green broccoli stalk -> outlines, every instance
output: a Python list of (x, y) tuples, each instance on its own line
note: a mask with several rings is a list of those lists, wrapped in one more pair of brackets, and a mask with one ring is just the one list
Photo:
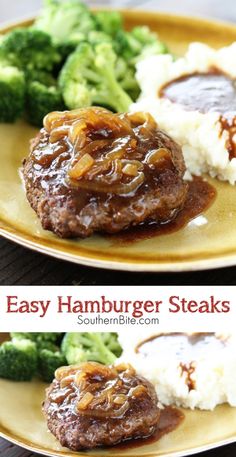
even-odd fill
[(118, 337), (117, 333), (103, 332), (105, 333), (101, 333), (101, 337), (102, 337), (104, 343), (111, 352), (115, 354), (116, 357), (120, 357), (122, 353), (122, 349), (118, 341)]
[(131, 66), (121, 57), (120, 56), (117, 60), (116, 67), (115, 72), (116, 70), (116, 76), (118, 81), (125, 92), (127, 92), (134, 102), (138, 97), (140, 93), (140, 88), (137, 81), (135, 77), (135, 67)]
[(0, 122), (13, 122), (20, 117), (23, 112), (24, 108), (25, 88), (25, 81), (24, 74), (19, 70), (15, 67), (0, 62)]
[(0, 347), (0, 377), (16, 381), (30, 381), (36, 373), (37, 369), (37, 355), (36, 344), (30, 340), (24, 339), (14, 339), (9, 342), (4, 342)]
[(106, 106), (117, 112), (123, 112), (127, 111), (132, 101), (126, 92), (122, 88), (116, 77), (116, 69), (117, 57), (110, 43), (105, 43), (99, 44), (94, 47), (88, 43), (81, 43), (74, 53), (70, 55), (62, 69), (59, 78), (59, 83), (66, 106), (70, 109), (82, 108), (86, 106), (97, 105)]
[(86, 5), (78, 0), (66, 0), (63, 2), (59, 0), (44, 0), (44, 7), (40, 15), (37, 19), (34, 26), (37, 29), (50, 34), (54, 44), (59, 45), (65, 45), (63, 44), (74, 42), (75, 38), (78, 34), (86, 34), (90, 31), (95, 29), (95, 20), (92, 14)]
[(55, 86), (47, 86), (37, 81), (33, 81), (28, 84), (26, 94), (26, 103), (25, 107), (26, 111), (26, 118), (32, 125), (40, 127), (42, 126), (44, 117), (50, 112), (55, 111), (59, 111), (64, 110), (65, 107), (60, 90)]
[(116, 71), (120, 83), (122, 87), (134, 101), (137, 99), (140, 93), (140, 88), (135, 77), (136, 69), (136, 65), (139, 60), (142, 60), (147, 57), (153, 55), (167, 52), (166, 46), (158, 39), (158, 35), (150, 30), (148, 27), (142, 26), (140, 27), (136, 27), (129, 32), (121, 29), (118, 31), (113, 44), (114, 49), (118, 56), (118, 63)]
[(14, 332), (10, 334), (11, 338), (18, 339), (28, 339), (38, 344), (44, 343), (48, 342), (56, 344), (60, 341), (61, 341), (63, 336), (64, 336), (64, 333), (47, 333), (43, 332), (37, 333), (38, 332), (26, 333), (18, 333), (20, 332), (14, 333)]
[(62, 351), (65, 356), (68, 363), (71, 364), (75, 364), (88, 361), (94, 361), (99, 362), (103, 364), (110, 364), (114, 363), (118, 355), (120, 355), (121, 349), (117, 340), (117, 337), (112, 333), (66, 333), (61, 346)]
[(95, 13), (95, 18), (97, 26), (97, 29), (111, 36), (115, 37), (115, 36), (119, 31), (119, 30), (123, 29), (123, 20), (122, 16), (119, 12), (113, 11), (99, 11)]
[(39, 350), (38, 353), (38, 374), (42, 380), (48, 383), (52, 382), (53, 378), (54, 378), (54, 374), (57, 369), (58, 368), (67, 364), (65, 357), (56, 346), (50, 345), (44, 345), (45, 347)]
[(21, 28), (13, 30), (4, 36), (3, 40), (1, 41), (0, 56), (11, 64), (25, 71), (36, 69), (45, 70), (49, 72), (53, 70), (54, 66), (60, 62), (61, 58), (52, 43), (50, 35), (39, 30), (31, 28)]

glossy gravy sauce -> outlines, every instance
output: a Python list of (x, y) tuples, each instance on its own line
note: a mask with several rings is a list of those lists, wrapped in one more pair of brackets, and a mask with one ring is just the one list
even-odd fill
[(159, 95), (162, 97), (167, 98), (172, 102), (182, 105), (188, 110), (196, 110), (202, 113), (215, 112), (219, 113), (222, 130), (225, 130), (230, 134), (226, 145), (229, 152), (229, 156), (230, 160), (236, 156), (236, 141), (233, 139), (236, 132), (236, 81), (224, 74), (216, 70), (213, 70), (208, 73), (196, 73), (173, 80), (164, 86), (161, 90)]
[(207, 352), (209, 355), (217, 353), (225, 349), (227, 341), (222, 338), (216, 336), (215, 333), (197, 333), (189, 335), (184, 333), (169, 333), (156, 335), (140, 343), (136, 348), (136, 352), (141, 354), (145, 357), (152, 356), (158, 356), (158, 353), (163, 353), (163, 351), (169, 354), (169, 358), (174, 358), (178, 362), (180, 370), (181, 376), (184, 376), (186, 385), (190, 391), (195, 389), (195, 381), (193, 377), (196, 367), (196, 363), (200, 356)]
[(170, 234), (178, 231), (187, 225), (192, 220), (197, 217), (209, 208), (214, 203), (217, 193), (215, 188), (210, 183), (199, 177), (194, 177), (192, 181), (189, 182), (189, 188), (186, 200), (183, 209), (177, 214), (176, 218), (169, 222), (164, 224), (150, 223), (145, 223), (115, 235), (106, 235), (106, 238), (115, 243), (119, 243), (121, 245), (126, 245), (135, 242), (153, 238), (153, 237)]
[(128, 441), (122, 443), (115, 446), (115, 449), (128, 449), (152, 444), (159, 440), (165, 435), (173, 431), (181, 424), (184, 419), (184, 415), (182, 411), (174, 407), (169, 406), (161, 410), (160, 418), (158, 426), (152, 435), (146, 438), (140, 439), (135, 439)]

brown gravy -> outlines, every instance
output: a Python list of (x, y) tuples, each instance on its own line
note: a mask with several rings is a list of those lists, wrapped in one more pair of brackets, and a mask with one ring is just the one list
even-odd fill
[(192, 220), (208, 209), (213, 203), (217, 194), (216, 190), (213, 186), (203, 179), (199, 177), (194, 177), (192, 181), (189, 182), (189, 189), (186, 201), (184, 207), (177, 215), (175, 219), (168, 223), (162, 224), (151, 223), (149, 224), (142, 224), (134, 228), (125, 231), (117, 235), (107, 235), (106, 238), (117, 243), (124, 245), (162, 235), (167, 235), (176, 232), (184, 227)]
[(151, 436), (146, 438), (127, 441), (115, 446), (115, 449), (128, 449), (137, 447), (144, 446), (155, 443), (155, 442), (160, 440), (163, 436), (173, 431), (181, 424), (184, 419), (184, 415), (182, 411), (174, 407), (168, 407), (164, 408), (161, 412), (159, 423), (157, 428)]
[(136, 353), (142, 353), (145, 357), (150, 353), (154, 354), (163, 347), (166, 343), (171, 342), (175, 357), (182, 363), (190, 363), (189, 356), (189, 349), (199, 351), (199, 350), (204, 351), (209, 346), (214, 344), (214, 348), (218, 350), (223, 348), (227, 340), (217, 337), (214, 332), (202, 333), (196, 333), (190, 334), (178, 332), (173, 333), (163, 333), (155, 335), (145, 340), (138, 344), (136, 348)]
[(224, 74), (216, 70), (214, 70), (208, 73), (197, 73), (175, 79), (167, 84), (161, 89), (160, 94), (161, 97), (167, 98), (174, 103), (177, 103), (184, 106), (188, 110), (197, 110), (202, 113), (215, 112), (219, 113), (222, 130), (228, 131), (229, 135), (227, 143), (227, 148), (229, 152), (229, 156), (230, 160), (236, 156), (236, 143), (234, 140), (234, 136), (236, 132), (236, 81)]

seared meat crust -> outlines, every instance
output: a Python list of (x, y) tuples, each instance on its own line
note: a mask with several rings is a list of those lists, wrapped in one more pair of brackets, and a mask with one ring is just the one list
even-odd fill
[[(155, 132), (152, 132), (150, 139), (142, 136), (141, 129), (134, 128), (134, 132), (136, 144), (132, 151), (128, 151), (125, 157), (140, 162), (143, 168), (144, 179), (141, 185), (134, 191), (126, 195), (112, 192), (102, 192), (80, 188), (78, 179), (78, 187), (70, 185), (68, 174), (75, 154), (74, 149), (68, 146), (68, 138), (64, 139), (66, 146), (59, 155), (55, 153), (55, 143), (50, 143), (50, 135), (44, 127), (31, 143), (31, 149), (29, 157), (24, 161), (23, 172), (27, 197), (32, 207), (39, 217), (44, 229), (52, 231), (62, 238), (79, 237), (86, 237), (96, 232), (116, 233), (147, 221), (161, 223), (171, 221), (183, 206), (187, 195), (187, 185), (183, 180), (185, 166), (181, 148), (166, 134), (156, 126)], [(152, 165), (146, 162), (148, 153), (156, 149), (166, 149), (167, 155)]]
[[(115, 404), (111, 405), (111, 410), (107, 412), (107, 405), (91, 406), (90, 410), (79, 412), (77, 404), (83, 395), (73, 380), (63, 389), (58, 379), (55, 379), (47, 391), (46, 398), (43, 408), (47, 421), (48, 427), (52, 434), (60, 441), (61, 445), (69, 448), (75, 451), (104, 446), (111, 446), (130, 439), (149, 437), (155, 430), (158, 424), (160, 416), (160, 411), (157, 405), (157, 399), (154, 387), (145, 379), (135, 374), (135, 372), (131, 367), (121, 373), (104, 385), (105, 381), (100, 378), (98, 390), (96, 399), (103, 395), (102, 387), (108, 390), (111, 383), (117, 382), (116, 392), (114, 398), (125, 396), (125, 403), (120, 405)], [(91, 388), (95, 378), (97, 384), (100, 375), (96, 375), (91, 381)], [(121, 412), (114, 418), (114, 412), (116, 408)], [(136, 395), (134, 389), (139, 386)], [(111, 368), (105, 367), (106, 371)], [(130, 369), (134, 371), (129, 373)]]

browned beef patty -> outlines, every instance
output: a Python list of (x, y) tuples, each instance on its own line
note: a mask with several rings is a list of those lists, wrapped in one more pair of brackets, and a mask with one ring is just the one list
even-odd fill
[(187, 185), (183, 180), (185, 166), (181, 149), (167, 134), (160, 130), (152, 117), (145, 113), (127, 114), (114, 114), (99, 107), (69, 112), (51, 113), (46, 117), (43, 128), (32, 142), (30, 154), (24, 163), (23, 172), (28, 200), (40, 219), (44, 229), (51, 230), (61, 237), (86, 237), (95, 232), (115, 233), (146, 221), (153, 221), (160, 223), (171, 221), (183, 206), (186, 198)]
[(47, 391), (46, 398), (43, 408), (49, 429), (62, 445), (75, 451), (103, 446), (111, 446), (130, 439), (147, 437), (153, 434), (158, 424), (160, 416), (160, 411), (157, 405), (157, 399), (154, 387), (145, 379), (137, 375), (134, 369), (129, 365), (123, 364), (116, 367), (108, 367), (92, 362), (88, 362), (76, 367), (67, 367), (60, 369), (56, 372), (56, 378)]

